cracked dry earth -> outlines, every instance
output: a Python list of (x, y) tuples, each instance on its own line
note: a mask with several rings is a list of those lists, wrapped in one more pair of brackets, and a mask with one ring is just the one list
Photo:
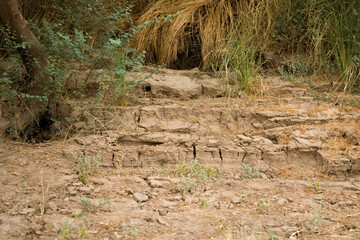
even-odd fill
[[(4, 139), (0, 139), (0, 234), (2, 239), (178, 239), (360, 239), (360, 112), (358, 108), (337, 106), (315, 99), (305, 87), (283, 81), (278, 77), (264, 77), (263, 82), (263, 95), (259, 97), (242, 95), (238, 98), (221, 97), (221, 81), (195, 70), (181, 71), (163, 69), (149, 78), (134, 93), (143, 99), (143, 103), (135, 106), (104, 108), (93, 108), (81, 102), (71, 109), (72, 119), (80, 119), (73, 125), (80, 134), (65, 140), (52, 140), (34, 145), (15, 142)], [(101, 163), (97, 171), (89, 175), (86, 184), (79, 180), (80, 170), (74, 155), (85, 154), (85, 159), (95, 159), (101, 155)], [(209, 178), (201, 178), (195, 174), (191, 177), (179, 173), (180, 169), (194, 169), (194, 157), (210, 173), (220, 173)]]

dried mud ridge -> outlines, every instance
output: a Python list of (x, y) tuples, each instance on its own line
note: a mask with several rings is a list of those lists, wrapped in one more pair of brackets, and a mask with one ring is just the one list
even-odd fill
[[(263, 96), (257, 98), (243, 94), (237, 99), (223, 97), (222, 82), (196, 70), (180, 71), (162, 69), (150, 77), (135, 92), (145, 103), (137, 106), (107, 108), (90, 107), (80, 101), (71, 110), (71, 116), (77, 120), (73, 126), (82, 134), (65, 141), (52, 141), (35, 145), (23, 144), (0, 140), (0, 180), (2, 185), (0, 201), (0, 235), (12, 239), (58, 239), (65, 237), (76, 239), (83, 235), (85, 239), (270, 239), (272, 235), (280, 239), (360, 239), (360, 112), (358, 108), (336, 106), (316, 99), (304, 87), (272, 77), (265, 77), (262, 86)], [(206, 167), (219, 170), (219, 176), (196, 184), (190, 192), (181, 193), (178, 188), (184, 184), (184, 178), (173, 172), (183, 163), (191, 164), (195, 158)], [(96, 174), (90, 175), (86, 184), (79, 181), (79, 168), (73, 155), (81, 153), (90, 158), (101, 155), (101, 164)], [(93, 202), (92, 209), (88, 209), (83, 216), (77, 216), (84, 206), (78, 198), (82, 195)], [(96, 81), (87, 81), (89, 96), (97, 85)], [(246, 170), (258, 171), (258, 175), (245, 176)], [(103, 200), (112, 200), (103, 207), (96, 207)], [(64, 226), (69, 226), (69, 237), (64, 232)], [(69, 107), (65, 105), (59, 108), (68, 111)], [(75, 84), (69, 83), (69, 88), (74, 88)]]

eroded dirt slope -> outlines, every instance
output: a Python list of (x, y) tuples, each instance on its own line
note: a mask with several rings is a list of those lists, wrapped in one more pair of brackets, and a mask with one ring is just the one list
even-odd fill
[[(260, 96), (255, 97), (242, 94), (237, 98), (226, 98), (220, 81), (196, 70), (178, 71), (163, 69), (149, 78), (135, 91), (135, 95), (142, 98), (143, 103), (134, 106), (105, 108), (79, 102), (71, 109), (71, 116), (75, 121), (73, 126), (80, 134), (64, 140), (54, 140), (34, 145), (13, 142), (5, 139), (0, 139), (0, 235), (10, 239), (58, 239), (62, 238), (107, 239), (270, 239), (274, 237), (281, 239), (360, 239), (360, 112), (358, 108), (338, 106), (315, 99), (306, 88), (274, 77), (264, 77)], [(76, 159), (99, 160), (100, 164), (96, 172), (84, 177)], [(96, 83), (89, 81), (89, 94)]]

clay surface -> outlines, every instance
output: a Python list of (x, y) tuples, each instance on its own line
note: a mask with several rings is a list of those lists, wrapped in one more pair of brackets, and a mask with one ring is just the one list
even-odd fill
[[(314, 98), (305, 87), (284, 81), (277, 77), (263, 77), (262, 94), (256, 97), (243, 93), (239, 98), (227, 98), (221, 81), (197, 70), (179, 71), (162, 69), (149, 77), (134, 91), (134, 95), (141, 99), (142, 103), (124, 107), (104, 107), (88, 108), (86, 101), (70, 108), (64, 107), (74, 119), (81, 119), (72, 125), (79, 133), (66, 139), (54, 140), (37, 144), (27, 144), (0, 139), (0, 235), (9, 239), (77, 239), (81, 237), (86, 239), (269, 239), (273, 236), (279, 239), (360, 239), (360, 109), (328, 103)], [(186, 179), (179, 172), (179, 166), (192, 166), (195, 158), (201, 165), (213, 170), (218, 169), (219, 175), (201, 181), (195, 177), (195, 186), (188, 191), (180, 191)], [(100, 164), (96, 172), (90, 174), (85, 184), (79, 177), (81, 170), (75, 158), (83, 153), (87, 159), (98, 159)], [(90, 95), (95, 91), (97, 84), (90, 79), (87, 83)], [(80, 214), (85, 207), (81, 200), (82, 195), (93, 207)], [(69, 88), (75, 88), (75, 82), (69, 82)], [(65, 226), (69, 226), (69, 235), (65, 234)], [(89, 74), (84, 73), (81, 82)]]

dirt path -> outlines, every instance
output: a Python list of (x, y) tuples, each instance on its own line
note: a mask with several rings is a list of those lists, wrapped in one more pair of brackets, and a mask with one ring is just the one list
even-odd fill
[(107, 108), (92, 107), (80, 102), (73, 108), (72, 116), (77, 122), (73, 125), (81, 134), (66, 140), (59, 140), (33, 145), (0, 140), (0, 236), (11, 239), (179, 239), (360, 239), (360, 112), (358, 108), (337, 106), (315, 99), (306, 88), (274, 77), (266, 77), (261, 85), (263, 96), (257, 98), (243, 94), (237, 99), (224, 97), (218, 80), (196, 70), (188, 71), (161, 70), (134, 92), (145, 102), (136, 106)]

